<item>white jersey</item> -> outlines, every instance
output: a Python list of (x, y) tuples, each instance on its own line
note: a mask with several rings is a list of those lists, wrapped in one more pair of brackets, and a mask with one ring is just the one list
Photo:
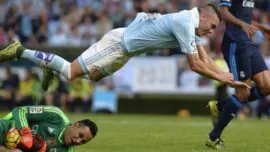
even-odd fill
[(127, 27), (126, 27), (121, 39), (121, 44), (123, 48), (127, 51), (131, 53), (138, 54), (154, 50), (165, 48), (173, 48), (180, 47), (182, 52), (185, 54), (190, 54), (197, 53), (196, 43), (199, 43), (200, 39), (195, 34), (195, 28), (199, 28), (199, 13), (197, 8), (193, 8), (192, 10), (186, 10), (175, 13), (168, 14), (164, 15), (157, 13), (152, 14), (144, 13), (138, 13), (134, 21)]

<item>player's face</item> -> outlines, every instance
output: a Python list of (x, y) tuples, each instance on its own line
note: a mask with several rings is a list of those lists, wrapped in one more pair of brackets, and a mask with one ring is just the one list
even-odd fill
[(67, 128), (64, 135), (64, 139), (65, 145), (71, 146), (72, 145), (80, 145), (85, 143), (91, 140), (93, 137), (89, 128), (85, 126), (79, 126), (79, 124), (78, 123), (74, 123), (74, 124)]
[(199, 27), (196, 31), (196, 35), (200, 36), (209, 35), (207, 34), (212, 34), (217, 27), (219, 23), (219, 20), (216, 14), (208, 14), (206, 15), (202, 15), (200, 18), (200, 22)]

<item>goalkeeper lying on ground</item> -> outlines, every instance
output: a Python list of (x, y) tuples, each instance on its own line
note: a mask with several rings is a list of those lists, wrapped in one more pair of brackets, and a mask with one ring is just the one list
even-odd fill
[[(87, 119), (72, 123), (63, 112), (59, 109), (55, 107), (49, 106), (28, 106), (26, 107), (20, 107), (16, 108), (10, 113), (0, 120), (0, 152), (18, 152), (22, 151), (27, 152), (66, 152), (73, 151), (73, 146), (83, 144), (89, 141), (94, 138), (97, 132), (97, 127), (95, 123), (88, 119)], [(13, 149), (7, 149), (9, 148), (15, 148)], [(16, 143), (11, 143), (14, 141)]]

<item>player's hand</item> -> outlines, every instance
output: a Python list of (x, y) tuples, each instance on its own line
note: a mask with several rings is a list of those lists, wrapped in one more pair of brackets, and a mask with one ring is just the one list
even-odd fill
[(229, 86), (236, 88), (245, 88), (252, 89), (250, 88), (252, 87), (247, 84), (243, 82), (239, 81), (233, 81), (233, 83)]
[(250, 39), (251, 39), (254, 34), (256, 31), (257, 30), (259, 30), (257, 27), (251, 24), (246, 24), (248, 23), (243, 22), (241, 26), (241, 27), (246, 33)]
[(34, 136), (33, 139), (33, 146), (31, 150), (37, 152), (46, 152), (47, 145), (45, 141), (40, 137), (42, 136)]
[(228, 72), (223, 72), (225, 73), (220, 74), (219, 79), (220, 77), (220, 82), (225, 83), (223, 84), (231, 85), (233, 83), (234, 79), (233, 74)]
[(18, 148), (24, 150), (24, 151), (28, 151), (32, 148), (33, 144), (33, 140), (32, 133), (31, 129), (29, 127), (25, 127), (21, 129), (20, 128), (20, 133), (21, 137), (20, 144), (19, 142)]
[(226, 72), (221, 75), (221, 79), (223, 83), (235, 88), (246, 88), (250, 89), (251, 87), (247, 84), (243, 82), (239, 81), (234, 81), (234, 77), (232, 73)]

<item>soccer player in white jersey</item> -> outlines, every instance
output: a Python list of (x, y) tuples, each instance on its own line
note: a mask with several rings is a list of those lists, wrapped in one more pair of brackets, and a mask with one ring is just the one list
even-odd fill
[(0, 62), (21, 58), (29, 60), (42, 67), (44, 72), (44, 78), (42, 82), (42, 86), (44, 90), (47, 90), (50, 81), (52, 77), (52, 71), (56, 71), (62, 75), (68, 80), (72, 80), (79, 77), (85, 78), (93, 82), (95, 82), (106, 76), (110, 75), (119, 69), (132, 57), (139, 54), (164, 48), (173, 48), (180, 47), (182, 52), (186, 55), (190, 69), (206, 77), (217, 80), (228, 85), (240, 87), (249, 87), (243, 83), (234, 81), (231, 73), (220, 70), (205, 52), (204, 48), (200, 44), (200, 36), (211, 34), (218, 25), (221, 19), (219, 10), (212, 4), (208, 4), (201, 7), (169, 14), (162, 15), (157, 13), (151, 14), (141, 12), (137, 14), (136, 18), (128, 27), (124, 28), (113, 29), (104, 35), (99, 41), (92, 45), (75, 60), (71, 63), (60, 57), (52, 53), (46, 53), (35, 50), (26, 49), (17, 41), (10, 45), (0, 52)]

